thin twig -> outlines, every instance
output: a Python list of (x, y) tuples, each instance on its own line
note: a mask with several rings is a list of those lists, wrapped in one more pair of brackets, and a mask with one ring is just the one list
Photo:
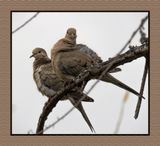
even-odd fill
[(124, 113), (125, 104), (128, 99), (129, 95), (129, 92), (127, 91), (124, 96), (121, 107), (119, 116), (116, 126), (114, 133), (114, 134), (118, 134), (122, 121)]
[(136, 107), (135, 114), (134, 118), (137, 119), (139, 114), (142, 101), (142, 97), (144, 89), (146, 79), (148, 68), (148, 63), (146, 62), (148, 62), (146, 58), (145, 68), (144, 66), (144, 71), (142, 79), (140, 91), (140, 95), (138, 99), (137, 106)]
[(132, 40), (139, 30), (141, 30), (141, 29), (148, 18), (148, 14), (146, 17), (142, 19), (140, 24), (136, 30), (134, 31), (129, 39), (122, 49), (117, 53), (117, 55), (122, 53), (131, 42)]
[(114, 134), (118, 134), (122, 121), (124, 113), (125, 103), (123, 102), (121, 106), (119, 117), (116, 127), (115, 132), (114, 130)]
[(35, 14), (21, 25), (19, 27), (12, 31), (12, 35), (13, 34), (22, 28), (36, 17), (40, 12), (38, 12)]

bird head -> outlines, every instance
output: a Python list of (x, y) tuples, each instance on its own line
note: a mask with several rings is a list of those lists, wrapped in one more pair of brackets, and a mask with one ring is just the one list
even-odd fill
[(38, 59), (42, 58), (47, 57), (47, 54), (45, 50), (41, 48), (35, 48), (34, 50), (33, 48), (32, 55), (31, 54), (30, 58), (33, 57), (36, 59)]
[(76, 33), (76, 29), (74, 28), (68, 28), (66, 33), (65, 38), (72, 39), (70, 40), (75, 40), (77, 36)]

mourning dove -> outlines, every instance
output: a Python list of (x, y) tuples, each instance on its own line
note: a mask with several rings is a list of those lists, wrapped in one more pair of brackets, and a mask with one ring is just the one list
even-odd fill
[[(47, 96), (49, 99), (53, 97), (56, 93), (56, 92), (64, 87), (64, 83), (55, 73), (53, 69), (51, 64), (51, 60), (49, 59), (45, 50), (41, 48), (35, 48), (33, 51), (31, 56), (29, 57), (34, 57), (35, 59), (33, 65), (33, 77), (38, 89), (42, 94), (43, 95)], [(64, 100), (69, 99), (70, 101), (80, 112), (90, 128), (92, 132), (95, 131), (91, 123), (84, 110), (81, 102), (80, 102), (77, 107), (76, 104), (82, 96), (86, 96), (85, 97), (82, 101), (93, 102), (94, 100), (90, 97), (81, 92), (75, 91), (69, 93), (60, 100)]]
[[(66, 48), (60, 48), (56, 50), (55, 49), (54, 55), (51, 59), (53, 62), (53, 64), (52, 64), (55, 70), (55, 71), (60, 78), (65, 81), (68, 80), (74, 80), (79, 74), (85, 70), (86, 70), (92, 66), (94, 66), (98, 64), (98, 63), (95, 59), (94, 61), (94, 57), (90, 55), (85, 52), (83, 52), (80, 50), (80, 46), (78, 47), (74, 46), (76, 47)], [(105, 82), (108, 82), (113, 84), (130, 92), (138, 96), (140, 95), (139, 93), (130, 87), (118, 80), (108, 73), (101, 79), (101, 80)]]

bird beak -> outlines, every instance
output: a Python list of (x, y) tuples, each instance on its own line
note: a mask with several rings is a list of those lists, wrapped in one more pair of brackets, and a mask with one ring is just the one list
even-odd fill
[(35, 57), (34, 56), (34, 54), (32, 54), (29, 58)]

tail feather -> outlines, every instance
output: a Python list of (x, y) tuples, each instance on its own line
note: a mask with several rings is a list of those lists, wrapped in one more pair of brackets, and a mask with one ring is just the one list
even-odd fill
[(88, 125), (91, 131), (95, 133), (95, 131), (86, 113), (81, 102), (76, 106), (76, 102), (73, 98), (69, 98), (71, 103), (74, 105), (72, 106), (75, 106), (79, 111), (82, 115), (84, 119)]
[[(140, 94), (136, 91), (127, 85), (123, 83), (117, 79), (112, 76), (113, 75), (108, 74), (101, 79), (101, 80), (107, 82), (109, 82), (115, 85), (128, 91), (138, 96), (140, 96)], [(141, 96), (141, 97), (145, 99), (145, 97)]]
[(87, 123), (92, 132), (96, 133), (95, 130), (92, 125), (84, 109), (81, 102), (80, 104), (79, 102), (79, 106), (78, 104), (77, 108), (81, 113), (83, 117)]

